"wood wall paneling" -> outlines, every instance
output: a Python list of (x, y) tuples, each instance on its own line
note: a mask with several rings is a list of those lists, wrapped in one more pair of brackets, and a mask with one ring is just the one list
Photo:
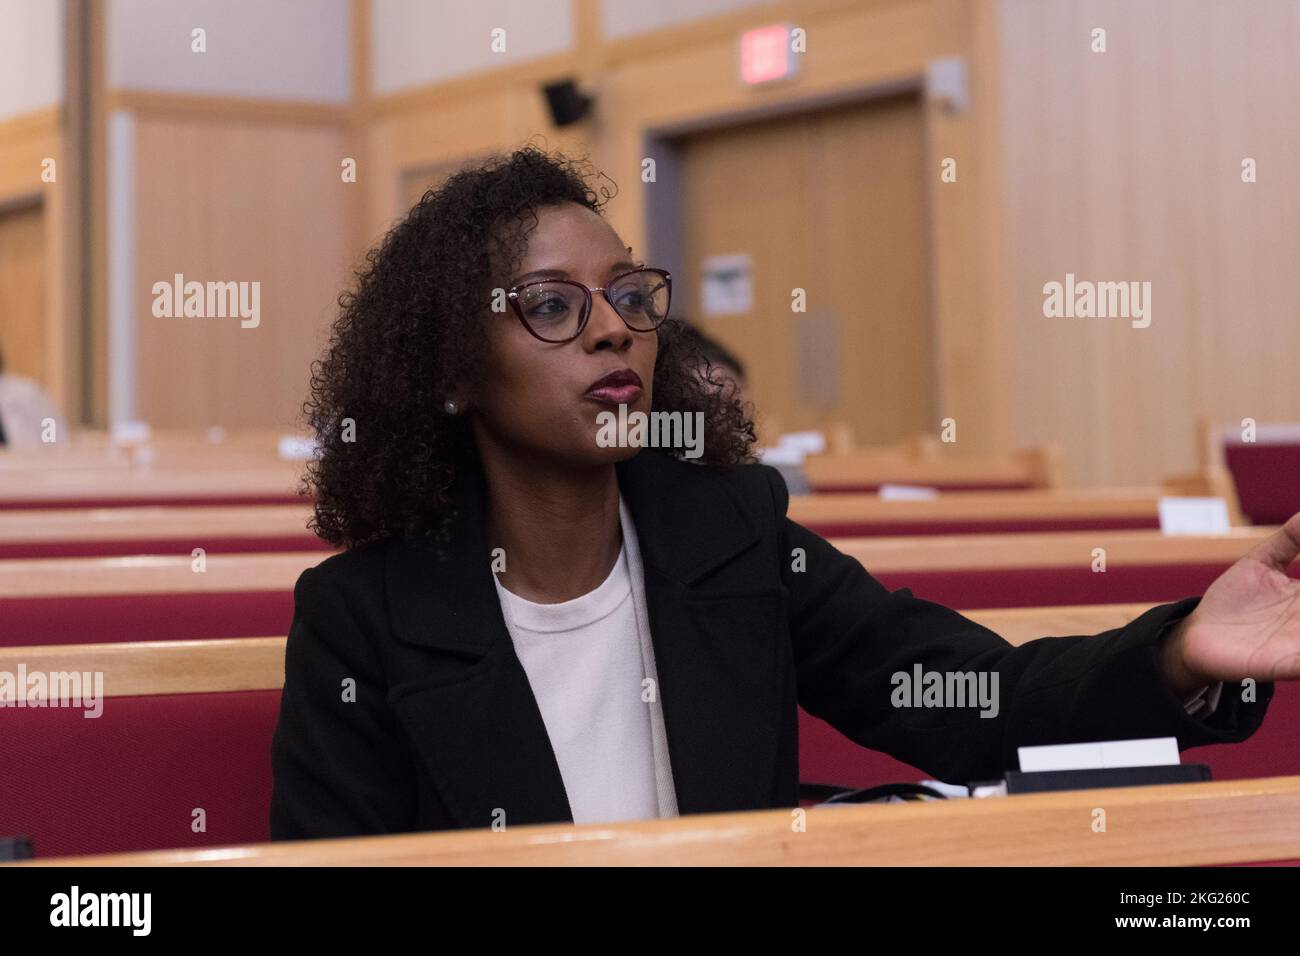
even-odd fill
[[(288, 125), (139, 114), (136, 125), (136, 214), (135, 313), (137, 322), (138, 416), (160, 427), (292, 427), (305, 397), (311, 361), (319, 355), (352, 261), (349, 185), (340, 180), (340, 163), (346, 152), (346, 128), (341, 125)], [(193, 281), (261, 282), (260, 326), (244, 329), (237, 318), (156, 318), (152, 313), (154, 282), (171, 282), (176, 272)]]
[[(1300, 339), (1291, 284), (1300, 247), (1295, 224), (1300, 220), (1300, 123), (1300, 8), (1287, 0), (1234, 4), (1188, 0), (1159, 0), (1138, 4), (1097, 0), (1074, 3), (1003, 2), (1000, 6), (1005, 190), (1008, 256), (1012, 418), (1018, 444), (1062, 440), (1078, 480), (1087, 483), (1142, 483), (1196, 465), (1196, 420), (1203, 415), (1222, 421), (1296, 421), (1300, 414), (1300, 383), (1293, 372)], [(1043, 283), (1064, 280), (1068, 272), (1080, 280), (1151, 282), (1151, 327), (1136, 329), (1125, 319), (1051, 319), (1043, 317)], [(1248, 156), (1257, 161), (1258, 182), (1243, 183), (1241, 163)], [(1107, 52), (1091, 51), (1091, 30), (1107, 29)]]

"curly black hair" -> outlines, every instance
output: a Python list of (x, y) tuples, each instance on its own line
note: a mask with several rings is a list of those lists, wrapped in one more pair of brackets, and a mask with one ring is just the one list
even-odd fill
[[(591, 164), (530, 145), (458, 172), (424, 196), (366, 257), (353, 290), (343, 292), (325, 356), (312, 364), (310, 396), (302, 408), (319, 444), (319, 453), (307, 466), (304, 491), (316, 497), (311, 529), (335, 546), (351, 547), (386, 538), (440, 540), (454, 514), (451, 486), (461, 468), (478, 467), (476, 449), (465, 417), (448, 415), (442, 408), (449, 395), (473, 395), (486, 342), (482, 322), (491, 291), (493, 263), (512, 269), (521, 259), (540, 207), (573, 201), (599, 213), (612, 191), (591, 189)], [(653, 384), (653, 410), (702, 412), (708, 438), (697, 464), (721, 469), (751, 459), (755, 435), (751, 410), (711, 377), (711, 366), (676, 318), (659, 327), (659, 349)], [(645, 449), (641, 453), (681, 454), (671, 449)]]

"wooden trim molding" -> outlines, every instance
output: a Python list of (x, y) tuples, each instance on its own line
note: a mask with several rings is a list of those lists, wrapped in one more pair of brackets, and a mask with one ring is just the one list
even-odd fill
[(15, 142), (20, 142), (33, 138), (58, 134), (62, 123), (63, 111), (58, 105), (47, 108), (0, 120), (0, 146), (7, 146)]
[(348, 124), (352, 118), (350, 105), (305, 101), (166, 93), (119, 89), (107, 92), (107, 107), (109, 111), (124, 110), (144, 115), (207, 119), (231, 122), (260, 122), (284, 125), (341, 126)]

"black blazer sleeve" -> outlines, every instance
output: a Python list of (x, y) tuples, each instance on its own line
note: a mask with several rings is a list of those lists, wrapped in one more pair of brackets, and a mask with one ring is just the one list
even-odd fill
[[(1258, 703), (1243, 704), (1233, 685), (1225, 686), (1217, 711), (1207, 719), (1192, 718), (1166, 684), (1160, 669), (1158, 647), (1166, 629), (1195, 607), (1199, 596), (1155, 607), (1123, 627), (1092, 636), (1046, 637), (1014, 647), (994, 632), (941, 605), (916, 598), (905, 588), (891, 593), (857, 562), (787, 517), (788, 493), (778, 474), (766, 468), (783, 537), (782, 577), (789, 594), (789, 615), (800, 705), (856, 742), (922, 768), (942, 780), (959, 783), (999, 777), (1004, 770), (1018, 768), (1017, 746), (1165, 736), (1177, 736), (1180, 748), (1245, 739), (1260, 725), (1273, 685), (1259, 684)], [(911, 673), (918, 662), (924, 671), (997, 672), (1000, 708), (997, 717), (980, 717), (979, 708), (901, 708), (891, 704), (895, 672)], [(793, 549), (803, 549), (807, 568), (798, 571)]]
[[(412, 757), (404, 751), (404, 740), (386, 702), (386, 681), (376, 654), (345, 599), (336, 577), (331, 581), (321, 569), (307, 569), (295, 585), (295, 611), (286, 646), (285, 677), (279, 720), (272, 746), (271, 838), (277, 840), (403, 832), (415, 829), (415, 788)], [(345, 679), (355, 680), (355, 701), (345, 699)]]

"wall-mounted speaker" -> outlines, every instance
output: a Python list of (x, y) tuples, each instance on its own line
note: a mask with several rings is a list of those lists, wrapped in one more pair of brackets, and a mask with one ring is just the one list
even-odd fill
[(572, 78), (545, 85), (544, 90), (554, 125), (558, 128), (582, 121), (590, 112), (595, 98), (580, 92)]

